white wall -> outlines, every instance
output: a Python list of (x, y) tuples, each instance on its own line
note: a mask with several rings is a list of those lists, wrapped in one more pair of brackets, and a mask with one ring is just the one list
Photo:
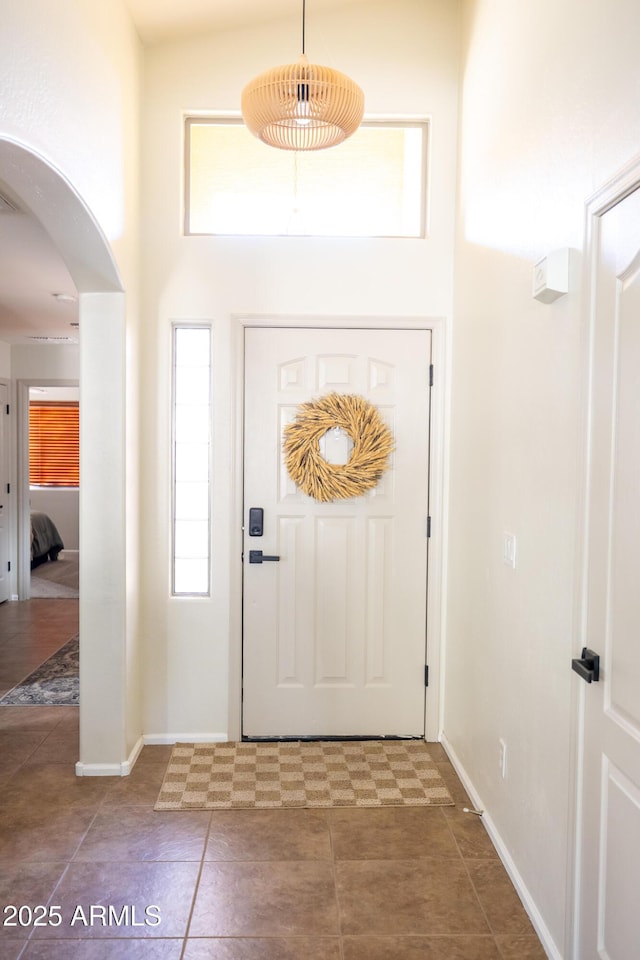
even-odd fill
[(78, 345), (14, 344), (11, 348), (11, 375), (13, 380), (47, 381), (56, 380), (77, 381), (80, 373), (79, 356), (79, 349)]
[[(232, 534), (241, 520), (234, 513), (234, 491), (241, 478), (233, 475), (235, 427), (234, 314), (400, 316), (451, 315), (458, 78), (458, 4), (445, 0), (383, 0), (366, 4), (348, 4), (308, 22), (307, 49), (310, 59), (328, 62), (354, 77), (365, 90), (367, 114), (432, 115), (431, 234), (428, 240), (335, 240), (304, 238), (222, 239), (181, 236), (183, 133), (184, 112), (239, 111), (240, 90), (251, 77), (270, 66), (298, 59), (300, 39), (299, 10), (293, 18), (149, 48), (145, 58), (144, 211), (145, 325), (142, 349), (145, 360), (142, 449), (145, 466), (143, 509), (145, 676), (145, 730), (147, 734), (228, 733), (229, 643), (235, 610), (230, 607), (230, 568), (241, 560), (230, 555)], [(170, 599), (170, 332), (172, 320), (212, 320), (213, 324), (214, 385), (213, 594), (210, 600)]]
[(2, 341), (0, 341), (0, 377), (9, 378), (11, 374), (10, 370), (11, 362), (11, 349), (9, 344)]
[(65, 550), (79, 550), (79, 489), (65, 488), (61, 489), (37, 488), (32, 487), (29, 492), (30, 506), (32, 510), (46, 513), (54, 523), (61, 537)]
[[(640, 13), (636, 0), (616, 0), (612, 3), (544, 0), (534, 5), (502, 0), (466, 0), (464, 66), (453, 354), (445, 735), (504, 842), (559, 952), (564, 957), (569, 832), (572, 695), (574, 687), (570, 664), (574, 646), (574, 553), (579, 493), (581, 338), (585, 320), (579, 288), (585, 199), (640, 149), (637, 43)], [(577, 249), (570, 294), (549, 307), (531, 299), (532, 263), (562, 245)], [(501, 562), (504, 530), (517, 536), (517, 569), (511, 570)], [(507, 779), (501, 779), (498, 769), (498, 738), (507, 742)]]
[[(137, 39), (123, 0), (74, 0), (3, 0), (0, 36), (3, 53), (0, 64), (0, 134), (17, 139), (42, 155), (62, 171), (92, 211), (112, 244), (125, 247), (132, 228), (131, 215), (135, 202), (137, 169), (130, 161), (135, 144), (136, 93), (139, 49)], [(126, 271), (127, 263), (123, 256), (119, 265)]]

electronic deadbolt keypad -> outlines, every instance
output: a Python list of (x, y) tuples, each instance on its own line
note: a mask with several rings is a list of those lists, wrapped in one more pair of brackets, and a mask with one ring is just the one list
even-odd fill
[(254, 507), (249, 509), (249, 536), (254, 537), (261, 537), (263, 534), (263, 508)]

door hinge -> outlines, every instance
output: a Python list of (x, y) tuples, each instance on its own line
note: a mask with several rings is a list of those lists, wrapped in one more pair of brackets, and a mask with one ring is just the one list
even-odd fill
[(429, 385), (432, 386), (434, 385), (434, 365), (430, 363), (429, 372)]
[(9, 415), (10, 413), (10, 405), (8, 404), (6, 404), (6, 414)]
[(6, 493), (9, 494), (10, 494), (10, 483), (7, 483), (6, 486)]
[(427, 538), (431, 538), (431, 517), (429, 516), (427, 517), (426, 530), (426, 534)]
[(424, 683), (425, 687), (429, 687), (429, 669), (428, 665), (425, 665), (424, 674)]
[(11, 563), (9, 560), (7, 566), (9, 573), (11, 570)]

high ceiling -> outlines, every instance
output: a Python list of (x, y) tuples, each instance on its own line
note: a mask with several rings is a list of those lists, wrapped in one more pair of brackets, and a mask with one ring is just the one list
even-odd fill
[[(0, 181), (0, 340), (10, 343), (38, 342), (39, 338), (50, 338), (51, 342), (63, 343), (77, 338), (77, 302), (57, 299), (55, 294), (76, 295), (73, 282), (63, 262), (45, 231)], [(289, 15), (302, 15), (302, 0), (125, 0), (143, 44), (149, 45), (175, 37), (183, 37), (210, 29), (224, 29), (250, 22), (266, 21)], [(355, 2), (362, 3), (368, 0), (307, 0), (306, 15)]]
[[(125, 0), (143, 43), (148, 44), (158, 43), (171, 37), (183, 36), (208, 29), (223, 29), (247, 23), (271, 20), (290, 15), (302, 15), (302, 0)], [(347, 3), (362, 2), (367, 0), (307, 0), (307, 17), (318, 11), (343, 6)]]
[(33, 216), (22, 208), (18, 202), (0, 181), (0, 340), (10, 343), (41, 342), (41, 338), (50, 338), (53, 343), (65, 343), (77, 341), (77, 318), (78, 310), (77, 301), (64, 299), (76, 295), (74, 284), (64, 263), (48, 235)]

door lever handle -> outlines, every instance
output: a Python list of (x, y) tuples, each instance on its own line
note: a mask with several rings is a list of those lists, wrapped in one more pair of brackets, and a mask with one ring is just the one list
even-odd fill
[(599, 669), (600, 658), (597, 654), (585, 647), (583, 648), (581, 658), (572, 659), (572, 670), (588, 683), (599, 682), (599, 677), (600, 667)]
[(254, 564), (260, 564), (264, 562), (279, 562), (281, 557), (272, 555), (270, 556), (263, 554), (262, 550), (249, 550), (249, 563)]

